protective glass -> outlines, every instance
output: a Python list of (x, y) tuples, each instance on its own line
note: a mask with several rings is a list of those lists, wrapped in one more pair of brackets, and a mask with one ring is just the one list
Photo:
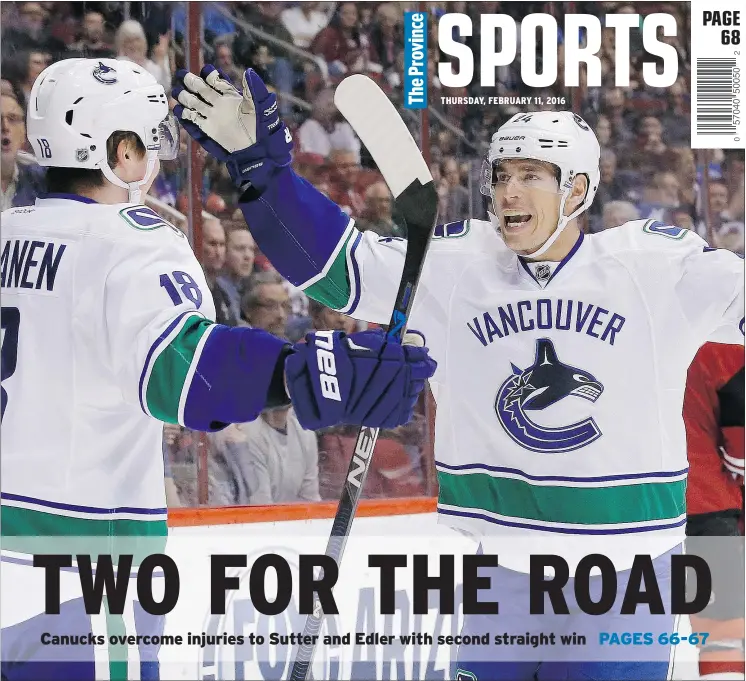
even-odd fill
[(148, 148), (152, 150), (157, 150), (159, 160), (168, 161), (176, 159), (179, 152), (179, 145), (180, 133), (178, 119), (170, 112), (157, 127), (157, 135), (158, 139)]

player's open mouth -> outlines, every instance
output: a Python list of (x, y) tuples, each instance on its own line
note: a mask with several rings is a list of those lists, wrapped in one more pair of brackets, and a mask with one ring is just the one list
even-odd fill
[(528, 225), (532, 218), (531, 214), (517, 213), (503, 213), (504, 228), (508, 231), (516, 231)]
[(3, 152), (6, 152), (10, 150), (11, 144), (9, 137), (2, 137), (1, 146)]

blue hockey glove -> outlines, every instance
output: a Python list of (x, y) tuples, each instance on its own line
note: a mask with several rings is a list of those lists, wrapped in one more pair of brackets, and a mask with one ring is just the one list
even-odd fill
[[(317, 429), (342, 423), (382, 428), (393, 428), (410, 421), (418, 397), (425, 385), (425, 381), (434, 374), (437, 364), (429, 355), (421, 336), (412, 333), (406, 335), (404, 345), (388, 341), (382, 331), (367, 331), (348, 335), (338, 331), (320, 331), (306, 335), (306, 342), (297, 343), (285, 362), (286, 385), (299, 421), (305, 429)], [(419, 341), (420, 346), (414, 345), (413, 341)]]
[(253, 69), (247, 69), (243, 76), (243, 95), (212, 65), (205, 65), (198, 76), (184, 70), (176, 72), (177, 83), (171, 94), (179, 103), (174, 109), (174, 113), (187, 131), (209, 154), (225, 164), (236, 186), (245, 190), (249, 184), (261, 193), (267, 186), (276, 171), (291, 164), (292, 137), (289, 130), (279, 118), (275, 94), (269, 92), (264, 83)]

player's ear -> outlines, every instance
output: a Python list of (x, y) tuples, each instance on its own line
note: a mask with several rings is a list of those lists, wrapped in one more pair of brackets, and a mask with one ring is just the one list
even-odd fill
[(123, 168), (134, 161), (138, 161), (142, 159), (143, 154), (142, 145), (134, 134), (130, 133), (123, 136), (118, 140), (116, 140), (115, 159), (115, 167)]
[(585, 197), (588, 189), (588, 180), (587, 176), (583, 174), (579, 174), (574, 178), (573, 186), (564, 208), (564, 215), (570, 215), (581, 204)]

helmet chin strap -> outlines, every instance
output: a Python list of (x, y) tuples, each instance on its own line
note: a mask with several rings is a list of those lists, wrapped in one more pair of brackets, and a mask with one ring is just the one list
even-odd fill
[(102, 163), (100, 169), (108, 181), (120, 187), (128, 189), (130, 203), (141, 203), (142, 197), (142, 188), (149, 180), (153, 172), (158, 156), (158, 151), (147, 151), (147, 165), (145, 175), (142, 180), (128, 183), (117, 176), (106, 162)]

